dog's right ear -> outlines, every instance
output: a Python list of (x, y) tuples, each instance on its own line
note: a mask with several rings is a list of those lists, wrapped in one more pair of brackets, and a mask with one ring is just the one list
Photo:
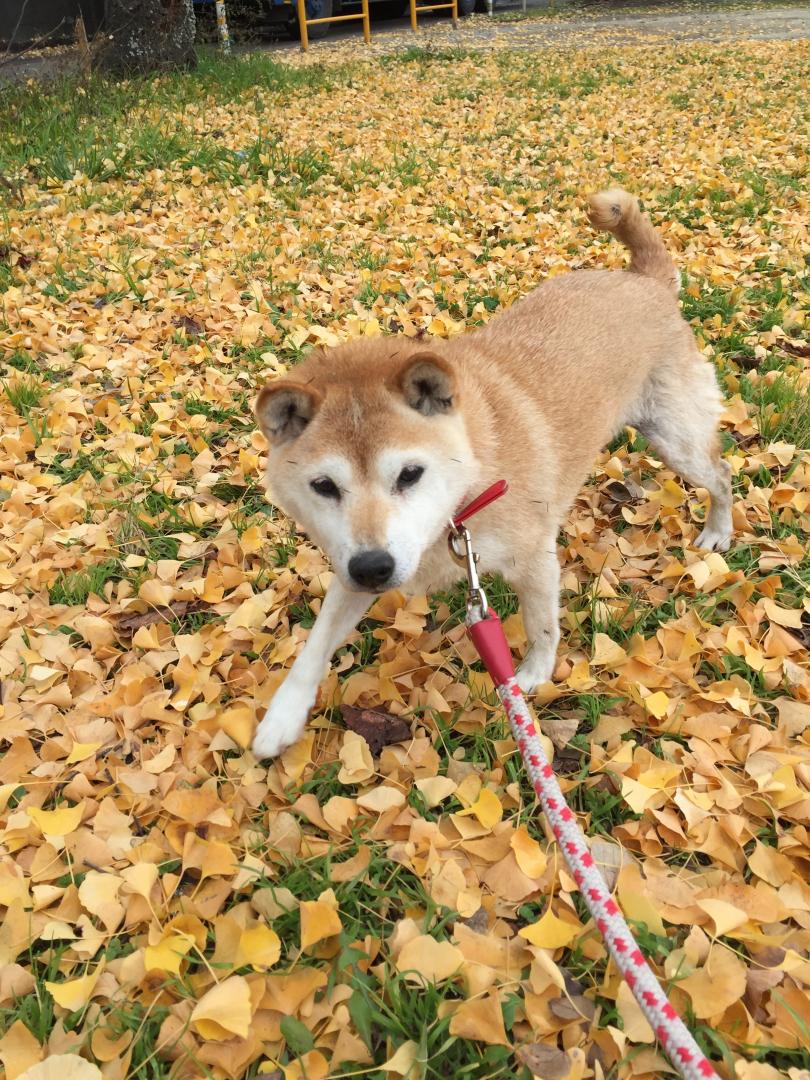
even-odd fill
[(284, 380), (269, 384), (262, 389), (257, 399), (254, 411), (262, 431), (270, 444), (279, 444), (297, 438), (305, 429), (316, 413), (322, 401), (322, 395), (311, 386)]
[(411, 355), (395, 377), (395, 386), (401, 392), (409, 406), (425, 416), (447, 413), (453, 410), (456, 404), (457, 391), (455, 374), (451, 365), (441, 357), (434, 353), (425, 352)]

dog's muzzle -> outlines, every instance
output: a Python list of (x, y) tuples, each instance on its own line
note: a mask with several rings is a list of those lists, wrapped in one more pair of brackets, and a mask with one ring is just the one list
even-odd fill
[(374, 592), (384, 589), (391, 579), (395, 568), (395, 560), (389, 553), (381, 549), (373, 549), (356, 554), (348, 562), (348, 572), (353, 581), (362, 588)]

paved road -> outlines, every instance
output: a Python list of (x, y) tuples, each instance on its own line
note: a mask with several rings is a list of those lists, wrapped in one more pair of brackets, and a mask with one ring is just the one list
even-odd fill
[[(660, 13), (636, 12), (625, 7), (585, 14), (534, 17), (520, 18), (520, 6), (498, 7), (493, 20), (483, 14), (461, 21), (455, 35), (448, 19), (439, 15), (420, 18), (420, 26), (444, 45), (456, 40), (459, 45), (476, 48), (505, 47), (544, 49), (555, 46), (597, 44), (629, 44), (667, 40), (672, 42), (742, 40), (796, 40), (810, 37), (810, 6), (695, 9), (678, 12), (668, 11)], [(377, 50), (388, 51), (414, 44), (407, 18), (372, 24), (372, 36)], [(358, 36), (357, 26), (345, 25), (333, 28), (324, 44)], [(275, 48), (298, 48), (297, 42), (277, 42)], [(315, 52), (321, 43), (315, 42), (312, 47)]]
[[(585, 14), (520, 18), (520, 6), (497, 5), (494, 20), (483, 14), (462, 21), (455, 32), (448, 19), (439, 14), (420, 17), (420, 26), (439, 45), (457, 44), (472, 48), (507, 47), (540, 49), (566, 45), (655, 43), (664, 40), (672, 42), (742, 40), (796, 40), (810, 37), (810, 6), (692, 9), (681, 12), (636, 12), (625, 7)], [(0, 83), (53, 76), (68, 70), (74, 62), (72, 50), (63, 49), (36, 56), (25, 55), (0, 59)], [(412, 45), (414, 41), (408, 19), (375, 19), (372, 28), (374, 52), (389, 52)], [(312, 43), (311, 53), (314, 57), (322, 46), (357, 39), (360, 27), (354, 23), (334, 27), (327, 39)], [(257, 47), (282, 52), (299, 49), (298, 43), (286, 40), (269, 40)]]

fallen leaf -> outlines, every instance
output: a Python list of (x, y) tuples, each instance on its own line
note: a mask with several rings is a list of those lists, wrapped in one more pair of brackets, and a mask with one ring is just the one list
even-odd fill
[(407, 977), (412, 979), (414, 972), (419, 983), (436, 983), (445, 981), (456, 973), (465, 959), (460, 950), (451, 943), (446, 941), (440, 942), (429, 935), (422, 934), (408, 942), (401, 951), (396, 962), (397, 969)]
[(87, 975), (57, 983), (49, 981), (45, 981), (44, 985), (57, 1004), (69, 1012), (74, 1012), (84, 1006), (92, 996), (104, 966), (103, 962)]
[(234, 975), (213, 986), (196, 1004), (191, 1014), (190, 1021), (192, 1027), (205, 1039), (220, 1041), (229, 1039), (234, 1035), (245, 1039), (248, 1035), (252, 1013), (250, 989), (246, 979), (241, 976)]
[(539, 920), (521, 929), (518, 933), (532, 944), (541, 948), (554, 950), (571, 944), (581, 934), (581, 927), (560, 919), (549, 908)]
[(484, 828), (491, 829), (500, 821), (503, 814), (503, 806), (495, 793), (487, 788), (482, 788), (476, 801), (467, 808), (458, 812), (456, 817), (474, 816)]
[(491, 992), (480, 997), (472, 998), (462, 1002), (452, 1015), (449, 1028), (451, 1036), (475, 1040), (490, 1045), (511, 1046), (505, 1031), (502, 1009), (497, 992)]
[(68, 806), (49, 811), (33, 807), (28, 807), (28, 814), (31, 819), (45, 835), (59, 837), (68, 835), (77, 829), (82, 820), (85, 807), (81, 804)]
[(367, 743), (372, 756), (377, 757), (385, 745), (408, 741), (411, 737), (410, 726), (401, 718), (382, 711), (369, 709), (359, 709), (346, 705), (341, 705), (341, 713), (348, 728), (361, 736)]
[(43, 1061), (30, 1067), (24, 1072), (18, 1075), (17, 1080), (102, 1080), (103, 1074), (97, 1066), (74, 1054), (51, 1054)]
[(337, 902), (334, 892), (330, 889), (322, 893), (318, 900), (301, 902), (299, 909), (301, 929), (301, 948), (306, 949), (320, 941), (340, 933), (342, 928)]
[(518, 1047), (515, 1053), (517, 1058), (529, 1071), (534, 1077), (541, 1077), (545, 1080), (565, 1080), (571, 1073), (572, 1063), (568, 1053), (555, 1047), (540, 1043), (529, 1043)]

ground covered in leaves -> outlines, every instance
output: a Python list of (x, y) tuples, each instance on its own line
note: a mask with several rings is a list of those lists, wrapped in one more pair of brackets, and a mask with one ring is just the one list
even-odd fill
[[(810, 1067), (810, 807), (808, 275), (808, 43), (483, 54), (415, 48), (390, 58), (326, 50), (286, 68), (256, 57), (143, 84), (7, 91), (0, 126), (0, 360), (0, 675), (2, 683), (0, 786), (0, 1057), (11, 1080), (50, 1055), (79, 1053), (59, 1077), (220, 1077), (660, 1077), (670, 1070), (611, 963), (545, 829), (502, 717), (460, 626), (462, 595), (381, 598), (334, 664), (308, 737), (269, 767), (246, 750), (255, 722), (312, 625), (330, 575), (322, 556), (262, 499), (262, 443), (249, 410), (255, 391), (314, 346), (383, 332), (447, 336), (484, 322), (544, 278), (583, 266), (621, 265), (622, 250), (586, 226), (582, 194), (615, 181), (639, 191), (686, 274), (682, 305), (729, 396), (722, 437), (734, 473), (736, 543), (725, 556), (690, 550), (704, 506), (627, 431), (599, 459), (562, 535), (563, 637), (553, 688), (535, 702), (570, 799), (651, 960), (724, 1077), (807, 1078)], [(338, 705), (388, 710), (407, 722), (407, 738), (381, 747), (346, 727)], [(518, 654), (526, 644), (512, 594), (497, 582), (491, 590)]]

